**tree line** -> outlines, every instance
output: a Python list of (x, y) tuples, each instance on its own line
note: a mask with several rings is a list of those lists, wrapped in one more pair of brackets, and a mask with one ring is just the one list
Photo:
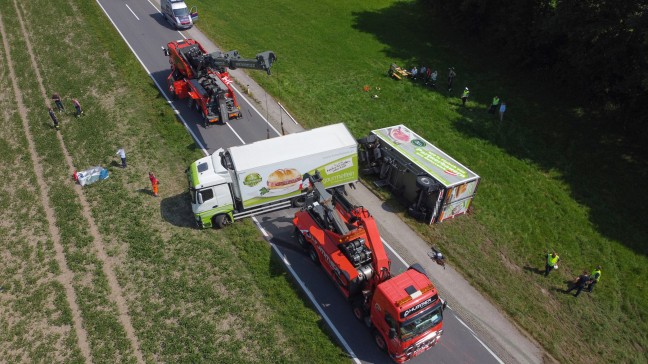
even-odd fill
[(513, 1), (497, 0), (421, 0), (465, 31), (468, 35), (479, 38), (496, 49), (515, 65), (530, 69), (550, 72), (555, 81), (577, 91), (582, 101), (589, 102), (588, 109), (603, 119), (614, 119), (629, 134), (647, 136), (648, 130), (648, 0), (517, 0)]

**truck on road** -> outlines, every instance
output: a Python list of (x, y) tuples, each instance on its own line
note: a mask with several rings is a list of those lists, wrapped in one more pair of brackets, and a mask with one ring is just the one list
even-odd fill
[(359, 158), (362, 172), (367, 175), (378, 176), (374, 183), (379, 187), (388, 186), (396, 197), (406, 204), (410, 215), (429, 224), (438, 223), (468, 213), (475, 196), (481, 179), (478, 175), (404, 125), (397, 125), (371, 131), (368, 136), (359, 140)]
[(380, 349), (388, 353), (395, 362), (402, 363), (433, 347), (443, 334), (443, 312), (445, 305), (436, 288), (419, 264), (412, 265), (404, 272), (392, 277), (391, 262), (387, 255), (375, 221), (365, 208), (352, 205), (344, 196), (340, 188), (327, 189), (317, 174), (309, 177), (311, 186), (304, 205), (295, 215), (293, 221), (297, 240), (315, 264), (321, 265), (351, 305), (354, 316), (371, 328), (374, 341)]
[(272, 211), (292, 206), (297, 207), (304, 203), (304, 196), (309, 185), (309, 177), (317, 172), (322, 176), (324, 186), (330, 188), (356, 182), (358, 177), (357, 150), (357, 143), (344, 124), (340, 123), (301, 132), (264, 140), (244, 145), (219, 149), (211, 155), (200, 159), (191, 164), (187, 171), (192, 208), (197, 225), (204, 228), (213, 227), (221, 228), (237, 219), (259, 213)]
[(237, 51), (208, 53), (201, 44), (192, 39), (170, 41), (164, 49), (164, 53), (168, 58), (171, 65), (171, 72), (167, 79), (168, 87), (174, 99), (187, 99), (189, 108), (194, 108), (201, 114), (204, 127), (217, 123), (225, 124), (228, 120), (242, 118), (242, 114), (235, 94), (231, 84), (233, 82), (229, 75), (228, 68), (233, 69), (241, 68), (263, 70), (270, 74), (270, 69), (276, 58), (273, 52), (269, 51), (257, 54), (254, 59), (246, 59), (241, 57)]

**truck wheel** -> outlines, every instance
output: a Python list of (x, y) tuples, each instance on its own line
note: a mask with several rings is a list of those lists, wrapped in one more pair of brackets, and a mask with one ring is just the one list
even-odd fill
[(416, 179), (416, 183), (417, 187), (422, 189), (426, 189), (432, 186), (434, 182), (432, 178), (427, 176), (418, 176)]
[(312, 245), (310, 246), (309, 247), (309, 256), (315, 265), (319, 266), (320, 264), (319, 255), (318, 257), (317, 253)]
[(230, 217), (225, 214), (220, 214), (215, 216), (213, 220), (213, 224), (216, 228), (220, 229), (223, 228), (228, 225), (231, 224)]
[(188, 99), (188, 108), (191, 109), (194, 107), (194, 101), (191, 97), (191, 95)]
[(355, 302), (352, 304), (352, 308), (354, 316), (360, 321), (363, 321), (364, 319), (365, 314), (363, 306), (361, 302)]
[(301, 195), (296, 197), (291, 200), (291, 203), (293, 207), (302, 207), (305, 203), (306, 199), (305, 195)]
[(308, 248), (309, 244), (307, 240), (306, 240), (304, 236), (298, 228), (295, 228), (295, 234), (297, 238), (299, 245), (305, 250)]
[(375, 328), (373, 331), (374, 340), (379, 349), (384, 352), (387, 352), (387, 344), (382, 335)]

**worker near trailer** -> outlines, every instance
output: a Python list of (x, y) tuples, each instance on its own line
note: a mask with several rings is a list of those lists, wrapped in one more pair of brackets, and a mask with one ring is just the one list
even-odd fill
[(448, 77), (448, 91), (451, 91), (454, 79), (456, 77), (456, 73), (453, 66), (449, 68)]
[(574, 296), (577, 297), (587, 285), (590, 281), (590, 277), (587, 271), (583, 271), (581, 275), (577, 278), (575, 282), (570, 289), (566, 291), (568, 293), (574, 290), (577, 290)]
[(546, 263), (544, 276), (547, 277), (550, 272), (554, 269), (555, 269), (559, 268), (557, 264), (560, 259), (560, 258), (556, 253), (554, 250), (552, 253), (548, 253), (546, 257)]
[(418, 74), (418, 70), (416, 66), (414, 66), (411, 71), (411, 76), (412, 80), (417, 80)]
[(494, 96), (492, 100), (492, 102), (488, 111), (489, 113), (494, 114), (495, 114), (500, 102), (500, 100), (498, 96)]
[(48, 112), (53, 122), (54, 126), (56, 130), (60, 130), (59, 123), (59, 122), (52, 108), (50, 107), (48, 107)]
[(470, 94), (468, 87), (465, 87), (464, 91), (463, 92), (461, 98), (463, 107), (464, 106), (466, 105), (466, 102)]
[(597, 284), (600, 279), (601, 275), (601, 266), (599, 265), (593, 271), (590, 277), (590, 281), (587, 288), (590, 294), (593, 290), (594, 286)]

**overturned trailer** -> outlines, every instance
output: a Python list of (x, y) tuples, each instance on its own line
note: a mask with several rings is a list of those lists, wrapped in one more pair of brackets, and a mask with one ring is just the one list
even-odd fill
[(374, 183), (379, 187), (388, 186), (394, 195), (406, 203), (410, 215), (429, 224), (440, 222), (466, 213), (470, 207), (480, 180), (479, 176), (403, 125), (398, 125), (390, 127), (374, 130), (366, 137), (358, 140), (360, 147), (359, 158), (362, 167), (361, 171), (365, 174), (377, 175), (378, 179)]

